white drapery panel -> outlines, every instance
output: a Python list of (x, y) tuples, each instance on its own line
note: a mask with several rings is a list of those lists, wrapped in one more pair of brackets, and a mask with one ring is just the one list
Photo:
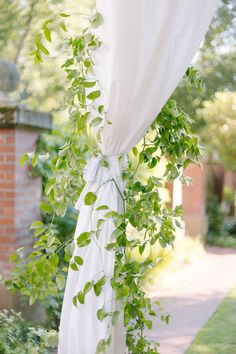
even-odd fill
[[(83, 205), (83, 196), (89, 191), (96, 192), (97, 198), (95, 206), (108, 205), (111, 210), (122, 210), (121, 199), (115, 181), (121, 191), (122, 185), (120, 177), (122, 168), (117, 156), (126, 154), (142, 137), (178, 84), (201, 43), (216, 8), (218, 0), (97, 0), (97, 9), (103, 15), (104, 23), (97, 31), (103, 43), (102, 48), (97, 51), (95, 58), (96, 75), (104, 91), (104, 95), (108, 112), (107, 117), (112, 124), (104, 126), (102, 138), (102, 154), (106, 156), (109, 168), (100, 165), (101, 158), (97, 158), (90, 161), (85, 174), (87, 184), (78, 204), (80, 213), (75, 235), (75, 240), (81, 232), (95, 230), (97, 219), (103, 215), (101, 211), (92, 211), (90, 206)], [(86, 296), (85, 304), (75, 307), (72, 303), (73, 296), (82, 289), (87, 281), (99, 279), (104, 272), (108, 275), (112, 275), (114, 266), (114, 253), (106, 251), (105, 246), (109, 242), (113, 227), (112, 222), (107, 222), (98, 241), (94, 239), (87, 247), (81, 248), (75, 247), (75, 255), (80, 255), (84, 260), (84, 264), (78, 272), (70, 270), (68, 276), (61, 318), (60, 331), (59, 354), (95, 354), (98, 340), (107, 338), (109, 334), (115, 334), (109, 353), (114, 354), (125, 354), (124, 332), (122, 326), (122, 318), (116, 329), (112, 328), (107, 320), (100, 322), (96, 316), (97, 310), (105, 305), (107, 311), (111, 310), (116, 306), (113, 300), (113, 293), (108, 280), (105, 286), (104, 294), (97, 298), (92, 291)]]

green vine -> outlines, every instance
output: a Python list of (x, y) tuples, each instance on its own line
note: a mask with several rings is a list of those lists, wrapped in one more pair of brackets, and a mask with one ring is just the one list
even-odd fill
[[(184, 183), (183, 171), (190, 162), (198, 162), (199, 151), (197, 138), (190, 133), (191, 120), (177, 105), (175, 101), (169, 100), (155, 120), (139, 146), (133, 148), (129, 155), (127, 165), (122, 176), (125, 183), (125, 189), (122, 198), (124, 205), (124, 212), (120, 214), (103, 206), (97, 206), (103, 213), (103, 217), (98, 220), (96, 230), (89, 230), (78, 236), (76, 242), (79, 247), (87, 247), (93, 238), (99, 246), (99, 236), (106, 221), (114, 220), (115, 230), (111, 236), (112, 242), (107, 245), (106, 249), (115, 253), (115, 264), (113, 277), (103, 273), (98, 280), (89, 279), (85, 286), (74, 296), (73, 303), (77, 306), (83, 306), (88, 292), (93, 291), (99, 297), (107, 280), (109, 281), (120, 304), (120, 311), (106, 312), (105, 307), (98, 310), (97, 317), (101, 322), (109, 316), (114, 327), (119, 320), (120, 316), (124, 316), (124, 323), (126, 331), (126, 343), (129, 353), (136, 354), (145, 353), (149, 354), (158, 353), (158, 344), (148, 339), (147, 331), (152, 328), (153, 317), (158, 316), (168, 324), (169, 316), (161, 315), (157, 305), (153, 305), (144, 290), (144, 280), (147, 273), (156, 263), (152, 253), (152, 248), (157, 242), (163, 247), (174, 244), (175, 231), (179, 224), (179, 218), (182, 214), (181, 206), (171, 209), (163, 203), (159, 191), (167, 180), (171, 181), (180, 176)], [(62, 66), (67, 75), (68, 85), (65, 95), (66, 103), (69, 113), (70, 128), (56, 154), (51, 151), (37, 152), (24, 155), (21, 160), (22, 164), (30, 160), (33, 167), (38, 166), (42, 161), (46, 161), (50, 171), (45, 174), (45, 199), (40, 205), (42, 212), (51, 215), (51, 224), (46, 224), (39, 220), (32, 223), (31, 228), (36, 239), (33, 251), (26, 256), (26, 251), (23, 247), (10, 257), (10, 261), (14, 263), (13, 276), (5, 282), (9, 289), (14, 292), (20, 291), (24, 295), (28, 296), (31, 304), (37, 299), (43, 299), (63, 291), (68, 267), (76, 271), (84, 265), (84, 260), (78, 256), (73, 257), (74, 244), (72, 239), (60, 241), (59, 230), (54, 222), (54, 216), (64, 216), (68, 207), (75, 204), (84, 185), (82, 171), (88, 158), (99, 153), (98, 144), (103, 126), (108, 124), (105, 107), (97, 103), (101, 98), (103, 93), (94, 75), (92, 55), (102, 44), (92, 30), (103, 23), (101, 14), (96, 13), (90, 19), (90, 26), (84, 30), (80, 36), (67, 39), (69, 56)], [(51, 42), (50, 19), (43, 24), (42, 31), (35, 38), (36, 49), (33, 54), (36, 62), (42, 61), (43, 55), (49, 54), (44, 41)], [(165, 174), (160, 178), (152, 176), (143, 184), (137, 178), (137, 172), (146, 164), (150, 170), (155, 168), (164, 157), (167, 161)], [(113, 338), (109, 337), (98, 342), (97, 353), (105, 353)], [(95, 193), (89, 192), (84, 199), (85, 204), (94, 206), (97, 198)], [(132, 256), (133, 249), (138, 249), (141, 255), (149, 251), (142, 261), (135, 260)], [(194, 80), (193, 69), (185, 75), (190, 75), (190, 84), (200, 83), (198, 78)], [(128, 231), (131, 226), (139, 236), (132, 238), (128, 237)], [(66, 32), (64, 21), (61, 29)], [(96, 133), (94, 136), (91, 127), (95, 128)], [(59, 16), (67, 17), (66, 13)], [(132, 162), (136, 160), (136, 167)]]

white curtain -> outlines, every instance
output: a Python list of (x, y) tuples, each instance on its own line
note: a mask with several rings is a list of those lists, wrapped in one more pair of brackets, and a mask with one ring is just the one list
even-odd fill
[[(125, 155), (142, 137), (178, 84), (201, 43), (216, 8), (218, 0), (97, 0), (97, 10), (103, 15), (104, 23), (97, 31), (103, 43), (102, 48), (97, 51), (95, 59), (96, 75), (104, 89), (109, 121), (113, 123), (104, 127), (102, 139), (102, 154), (107, 157), (108, 169), (100, 164), (102, 157), (94, 158), (88, 163), (85, 173), (85, 179), (87, 183), (77, 206), (80, 210), (79, 218), (75, 234), (75, 240), (81, 232), (93, 230), (96, 226), (97, 219), (103, 215), (103, 211), (92, 211), (90, 206), (83, 205), (83, 197), (89, 191), (96, 192), (97, 198), (95, 206), (108, 205), (111, 210), (123, 210), (119, 192), (113, 180), (115, 180), (121, 191), (123, 187), (121, 181), (122, 161), (118, 160), (118, 155)], [(87, 281), (100, 278), (102, 274), (112, 275), (114, 264), (114, 253), (106, 251), (105, 246), (109, 242), (113, 227), (112, 222), (106, 222), (102, 234), (98, 240), (93, 239), (87, 247), (81, 248), (75, 247), (75, 255), (80, 255), (84, 260), (84, 265), (77, 271), (69, 270), (60, 324), (59, 354), (95, 354), (98, 340), (106, 338), (112, 333), (114, 339), (108, 353), (117, 354), (124, 354), (126, 350), (122, 318), (114, 329), (110, 324), (108, 319), (102, 322), (97, 319), (96, 311), (104, 306), (107, 311), (111, 311), (116, 305), (113, 297), (113, 293), (108, 280), (105, 286), (105, 291), (97, 298), (92, 290), (87, 294), (85, 304), (75, 307), (72, 303), (73, 296), (82, 289)]]

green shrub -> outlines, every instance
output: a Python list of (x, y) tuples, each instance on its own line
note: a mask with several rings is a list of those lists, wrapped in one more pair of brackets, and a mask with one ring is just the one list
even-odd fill
[(50, 296), (43, 302), (44, 310), (45, 308), (46, 317), (45, 326), (48, 328), (58, 330), (59, 326), (61, 311), (64, 294), (62, 291), (60, 294), (54, 296)]
[(57, 335), (56, 331), (51, 331), (49, 332), (45, 329), (41, 327), (33, 325), (22, 318), (21, 314), (16, 312), (12, 310), (8, 311), (3, 309), (0, 313), (0, 354), (48, 354), (52, 352), (48, 349), (57, 346)]
[(215, 238), (223, 236), (227, 233), (226, 232), (224, 228), (224, 219), (220, 204), (218, 200), (218, 199), (213, 197), (209, 202), (208, 204), (207, 211), (208, 221), (208, 225), (207, 240), (210, 241)]
[(207, 212), (208, 220), (208, 227), (207, 238), (206, 240), (208, 244), (214, 245), (219, 247), (236, 248), (236, 222), (235, 218), (225, 218), (223, 213), (219, 202), (217, 198), (213, 198), (208, 204)]
[(227, 218), (224, 223), (224, 228), (227, 232), (230, 235), (236, 238), (236, 220), (233, 216), (233, 218)]

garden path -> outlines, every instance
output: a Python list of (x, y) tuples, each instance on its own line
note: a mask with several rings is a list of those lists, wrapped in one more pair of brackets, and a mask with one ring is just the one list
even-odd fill
[(203, 325), (207, 322), (228, 292), (236, 283), (236, 250), (213, 247), (208, 247), (206, 256), (193, 263), (184, 265), (181, 269), (171, 273), (163, 280), (151, 290), (151, 299), (160, 301), (162, 306), (166, 312), (173, 316), (168, 326), (160, 321), (155, 324), (150, 334), (151, 338), (157, 340), (161, 343), (160, 350), (160, 354), (183, 354), (187, 349)]

